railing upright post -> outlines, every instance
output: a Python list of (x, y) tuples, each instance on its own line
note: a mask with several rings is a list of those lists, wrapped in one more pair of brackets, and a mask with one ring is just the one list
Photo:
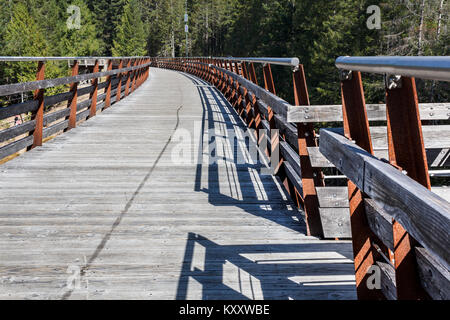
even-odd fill
[[(421, 184), (426, 188), (431, 189), (431, 185), (429, 176), (427, 159), (423, 141), (422, 126), (420, 116), (415, 82), (414, 78), (402, 77), (397, 83), (399, 87), (390, 89), (386, 85), (386, 103), (388, 138), (389, 158), (390, 163), (400, 169), (406, 171), (407, 175)], [(400, 223), (394, 220), (393, 224), (394, 256), (395, 275), (397, 295), (397, 300), (408, 300), (427, 299), (428, 295), (421, 286), (416, 264), (416, 260), (414, 247), (418, 245), (417, 241), (409, 235)]]
[[(31, 119), (36, 121), (35, 128), (33, 131), (33, 142), (32, 146), (27, 149), (32, 149), (38, 146), (42, 146), (43, 134), (43, 127), (44, 105), (44, 97), (45, 89), (39, 89), (34, 91), (34, 98), (38, 103), (38, 107), (37, 111), (33, 115)], [(45, 61), (39, 61), (37, 71), (36, 80), (44, 80), (45, 76)]]
[(276, 93), (273, 78), (271, 69), (270, 64), (268, 64), (268, 63), (264, 65), (263, 70), (264, 79), (265, 89), (267, 90), (275, 95), (276, 95)]
[[(133, 78), (131, 86), (131, 92), (135, 92), (134, 91), (136, 88), (136, 83), (137, 73), (138, 69), (137, 69), (133, 71)], [(134, 65), (135, 66), (139, 66), (140, 62), (140, 60), (138, 59), (136, 59)]]
[[(107, 83), (106, 94), (104, 110), (110, 107), (111, 103), (111, 96), (112, 80), (112, 76), (107, 76)], [(109, 59), (108, 61), (108, 65), (107, 69), (108, 71), (112, 70), (113, 66), (113, 62), (112, 59)]]
[[(91, 103), (90, 108), (90, 112), (89, 117), (93, 117), (95, 116), (97, 111), (96, 108), (97, 104), (98, 88), (98, 78), (94, 78), (96, 79), (93, 79), (92, 84), (94, 88), (92, 93), (90, 95)], [(99, 60), (97, 59), (96, 58), (93, 70), (93, 73), (95, 73), (99, 72)]]
[[(131, 71), (128, 71), (127, 74), (127, 80), (125, 86), (125, 97), (128, 96), (130, 88), (131, 76)], [(129, 59), (127, 64), (127, 68), (130, 68), (133, 60)]]
[[(354, 183), (348, 180), (348, 189), (350, 213), (350, 219), (353, 247), (355, 272), (357, 295), (360, 300), (377, 299), (385, 299), (380, 290), (376, 289), (370, 290), (367, 285), (367, 280), (369, 276), (367, 272), (369, 268), (375, 264), (378, 254), (373, 245), (376, 238), (368, 225), (365, 208), (363, 192), (358, 189)], [(341, 79), (341, 87), (343, 111), (344, 131), (347, 138), (353, 140), (356, 144), (373, 155), (373, 149), (371, 139), (367, 114), (363, 87), (360, 72), (352, 72)], [(379, 244), (381, 248), (383, 244)]]
[[(70, 92), (72, 93), (72, 97), (68, 100), (68, 108), (70, 108), (70, 113), (68, 119), (69, 120), (68, 125), (68, 130), (72, 129), (76, 127), (77, 109), (78, 87), (78, 82), (75, 82), (70, 85)], [(77, 76), (79, 72), (79, 63), (76, 59), (73, 66), (72, 67), (72, 76)]]
[[(301, 171), (302, 175), (303, 199), (304, 209), (306, 218), (308, 235), (319, 237), (324, 237), (319, 208), (319, 202), (317, 194), (316, 187), (320, 187), (324, 186), (323, 175), (320, 170), (314, 170), (309, 156), (308, 147), (318, 147), (317, 141), (314, 129), (313, 124), (309, 123), (297, 123), (298, 141)], [(296, 106), (310, 106), (309, 97), (303, 65), (300, 65), (293, 70), (294, 97)]]
[(249, 73), (250, 75), (250, 79), (254, 84), (258, 85), (254, 63), (253, 62), (249, 64), (250, 69)]
[(248, 80), (249, 79), (248, 74), (247, 67), (245, 62), (244, 61), (241, 65), (242, 75), (244, 78)]
[[(124, 75), (121, 73), (117, 76), (119, 76), (119, 80), (117, 89), (116, 98), (116, 102), (119, 102), (121, 98), (122, 76)], [(118, 69), (122, 69), (123, 67), (123, 61), (121, 58)]]

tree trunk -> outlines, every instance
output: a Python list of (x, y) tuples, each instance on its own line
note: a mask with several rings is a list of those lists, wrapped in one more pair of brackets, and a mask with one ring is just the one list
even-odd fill
[(422, 54), (423, 36), (424, 17), (424, 14), (425, 0), (422, 0), (420, 18), (419, 34), (418, 43), (418, 55), (421, 56)]

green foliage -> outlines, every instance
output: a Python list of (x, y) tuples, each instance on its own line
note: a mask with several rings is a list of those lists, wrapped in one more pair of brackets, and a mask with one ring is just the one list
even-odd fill
[[(9, 0), (0, 2), (0, 40), (0, 55), (53, 55), (57, 56), (116, 55), (184, 56), (187, 49), (191, 56), (297, 56), (305, 68), (312, 104), (340, 103), (340, 96), (338, 72), (334, 64), (337, 57), (343, 55), (449, 55), (450, 36), (448, 32), (449, 2), (445, 0), (285, 0)], [(34, 80), (36, 63), (16, 63), (12, 64), (0, 64), (0, 83)], [(422, 101), (444, 101), (450, 98), (449, 83), (418, 81), (419, 96)], [(291, 69), (280, 67), (273, 67), (277, 94), (292, 103), (292, 88)], [(364, 83), (367, 101), (375, 103), (385, 100), (382, 77), (364, 74)], [(370, 15), (366, 11), (370, 5), (378, 5), (381, 9), (381, 30), (369, 30), (365, 24)], [(66, 10), (70, 4), (81, 8), (81, 28), (69, 30), (65, 24), (69, 15)], [(67, 75), (69, 71), (66, 64), (49, 63), (46, 70), (46, 78)], [(186, 8), (189, 15), (188, 49), (186, 48), (186, 35), (184, 31), (184, 15)], [(259, 78), (262, 72), (258, 69)]]
[(146, 36), (142, 19), (140, 6), (137, 0), (129, 0), (125, 6), (121, 18), (120, 23), (117, 25), (115, 37), (113, 41), (113, 45), (112, 52), (113, 56), (140, 56), (146, 54)]
[[(10, 20), (6, 25), (4, 39), (4, 45), (2, 48), (2, 55), (11, 56), (44, 56), (48, 54), (48, 43), (38, 25), (30, 14), (27, 7), (24, 3), (20, 2), (13, 7)], [(36, 63), (20, 62), (22, 63), (7, 63), (4, 68), (3, 73), (7, 81), (22, 82), (35, 80), (36, 68)]]
[(104, 44), (103, 51), (102, 51), (104, 55), (111, 55), (112, 53), (113, 42), (115, 37), (116, 29), (117, 25), (120, 23), (125, 4), (126, 4), (127, 0), (86, 0), (88, 6), (90, 10), (93, 14), (92, 19), (96, 22), (97, 28), (97, 37), (103, 40)]
[(80, 7), (81, 17), (80, 29), (70, 29), (67, 27), (66, 20), (61, 20), (59, 25), (62, 32), (58, 46), (60, 56), (97, 56), (103, 53), (105, 43), (98, 37), (97, 30), (98, 26), (95, 22), (94, 17), (84, 0), (71, 0), (70, 4)]

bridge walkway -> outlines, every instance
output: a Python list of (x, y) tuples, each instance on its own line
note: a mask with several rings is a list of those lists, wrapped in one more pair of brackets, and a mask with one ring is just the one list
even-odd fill
[[(133, 94), (90, 120), (0, 167), (0, 299), (356, 299), (351, 241), (323, 241), (305, 235), (306, 228), (301, 215), (287, 195), (277, 177), (260, 174), (263, 163), (237, 163), (232, 159), (246, 155), (246, 144), (243, 139), (231, 148), (229, 133), (234, 132), (238, 138), (245, 130), (245, 126), (220, 92), (201, 80), (178, 72), (152, 68), (149, 79)], [(216, 140), (214, 155), (208, 155), (209, 143)], [(222, 157), (217, 161), (211, 161), (212, 156)]]

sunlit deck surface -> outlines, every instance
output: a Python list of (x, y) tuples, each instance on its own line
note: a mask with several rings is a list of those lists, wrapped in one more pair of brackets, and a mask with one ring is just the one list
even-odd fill
[[(235, 130), (237, 137), (247, 129), (232, 108), (217, 89), (194, 77), (173, 71), (152, 68), (149, 79), (132, 95), (76, 128), (13, 160), (0, 167), (0, 299), (356, 299), (351, 241), (323, 241), (307, 236), (301, 212), (296, 209), (278, 178), (259, 173), (264, 164), (250, 162), (239, 164), (232, 160), (248, 151), (242, 138), (233, 148), (227, 130)], [(215, 138), (217, 145), (214, 155), (224, 159), (211, 162), (207, 145)], [(176, 163), (177, 154), (186, 161)]]

